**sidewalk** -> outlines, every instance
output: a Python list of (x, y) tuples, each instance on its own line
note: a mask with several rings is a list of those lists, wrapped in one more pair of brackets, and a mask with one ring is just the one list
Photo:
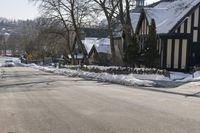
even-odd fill
[(199, 97), (200, 99), (200, 81), (192, 82), (185, 83), (177, 82), (169, 82), (161, 81), (159, 82), (163, 82), (159, 84), (165, 85), (164, 84), (168, 87), (154, 87), (142, 88), (142, 89), (154, 91), (168, 93), (173, 94), (187, 96), (185, 97), (189, 96), (194, 97)]

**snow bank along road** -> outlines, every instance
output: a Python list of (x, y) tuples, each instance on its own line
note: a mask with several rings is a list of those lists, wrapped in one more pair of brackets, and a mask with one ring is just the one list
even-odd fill
[(135, 89), (132, 87), (128, 87), (93, 81), (88, 81), (78, 78), (69, 78), (65, 76), (59, 76), (39, 71), (31, 68), (21, 67), (14, 67), (12, 68), (0, 68), (0, 71), (4, 70), (5, 72), (4, 77), (0, 79), (0, 133), (6, 133), (10, 132), (17, 133), (170, 133), (199, 133), (200, 129), (200, 99), (193, 97), (187, 97), (156, 92), (147, 91)]

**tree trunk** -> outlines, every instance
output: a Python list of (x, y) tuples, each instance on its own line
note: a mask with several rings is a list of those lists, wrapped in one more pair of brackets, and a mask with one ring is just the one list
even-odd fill
[(72, 7), (71, 13), (71, 17), (73, 25), (77, 38), (77, 40), (80, 45), (81, 49), (83, 53), (83, 58), (81, 62), (81, 66), (82, 66), (86, 58), (87, 53), (86, 52), (83, 44), (81, 38), (80, 33), (80, 29), (78, 25), (77, 24), (77, 23), (74, 12), (74, 3), (71, 3), (71, 9)]
[[(70, 44), (70, 32), (71, 31), (67, 30), (66, 41), (67, 39), (67, 46), (66, 44), (67, 48), (68, 49), (72, 59), (72, 64), (74, 65), (75, 64), (74, 53), (72, 51)], [(68, 56), (68, 55), (67, 54), (67, 56)]]
[(108, 25), (108, 30), (110, 38), (110, 44), (112, 56), (112, 64), (115, 65), (116, 65), (116, 54), (114, 42), (113, 32), (110, 22)]

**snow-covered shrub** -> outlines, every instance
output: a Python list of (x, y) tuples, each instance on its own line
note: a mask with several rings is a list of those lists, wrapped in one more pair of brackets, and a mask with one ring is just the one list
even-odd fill
[(162, 69), (150, 68), (134, 68), (128, 67), (112, 66), (103, 66), (87, 65), (89, 66), (85, 65), (83, 67), (79, 66), (66, 66), (66, 68), (72, 69), (76, 70), (74, 69), (79, 69), (85, 71), (93, 72), (98, 73), (102, 73), (106, 72), (104, 73), (117, 74), (152, 74), (163, 75), (169, 77), (169, 73), (168, 71), (163, 69), (162, 71)]

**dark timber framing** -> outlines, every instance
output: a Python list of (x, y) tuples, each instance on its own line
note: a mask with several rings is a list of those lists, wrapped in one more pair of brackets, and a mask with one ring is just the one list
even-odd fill
[[(197, 5), (193, 7), (190, 11), (186, 13), (184, 17), (180, 19), (172, 29), (166, 34), (158, 34), (158, 40), (162, 39), (161, 40), (158, 47), (161, 47), (160, 58), (160, 64), (161, 68), (164, 68), (169, 70), (182, 71), (187, 71), (193, 67), (193, 66), (200, 65), (200, 3), (197, 4)], [(140, 19), (139, 20), (136, 30), (136, 34), (139, 34), (141, 37), (140, 31), (143, 30), (143, 21), (146, 21), (147, 29), (149, 25), (149, 23), (144, 10), (142, 10)], [(171, 40), (172, 44), (168, 44)], [(167, 54), (171, 53), (171, 55)], [(169, 63), (170, 60), (170, 64), (166, 64)], [(171, 57), (170, 59), (168, 58)]]

